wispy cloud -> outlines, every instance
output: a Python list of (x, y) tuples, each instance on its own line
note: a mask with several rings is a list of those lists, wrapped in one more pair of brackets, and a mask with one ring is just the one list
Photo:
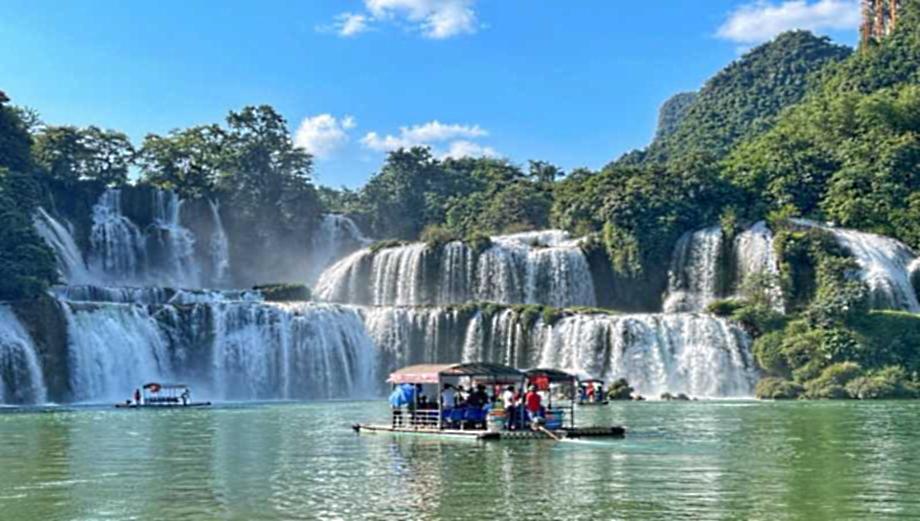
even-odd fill
[(407, 148), (415, 146), (430, 146), (437, 157), (469, 157), (498, 156), (497, 151), (493, 148), (481, 145), (472, 140), (489, 136), (488, 132), (478, 125), (444, 124), (437, 120), (414, 126), (401, 127), (397, 135), (382, 135), (376, 132), (369, 132), (361, 140), (362, 145), (368, 149), (379, 152), (386, 152), (402, 148)]
[(343, 37), (351, 37), (370, 30), (374, 25), (387, 23), (401, 25), (407, 24), (428, 39), (446, 39), (465, 34), (474, 34), (480, 27), (477, 13), (474, 7), (478, 0), (364, 0), (365, 13), (346, 12), (338, 15), (331, 26), (321, 26), (316, 29), (323, 31), (332, 31)]
[(829, 30), (840, 30), (855, 29), (860, 24), (860, 9), (859, 0), (820, 0), (816, 1), (796, 0), (777, 2), (759, 0), (740, 7), (731, 13), (723, 25), (718, 29), (717, 37), (743, 44), (754, 44), (767, 41), (785, 31), (796, 29), (803, 29), (817, 32)]
[(299, 125), (295, 133), (294, 140), (296, 146), (304, 149), (319, 159), (329, 159), (344, 145), (350, 140), (348, 131), (357, 126), (354, 118), (350, 116), (338, 119), (329, 114), (321, 114), (311, 117), (304, 118)]

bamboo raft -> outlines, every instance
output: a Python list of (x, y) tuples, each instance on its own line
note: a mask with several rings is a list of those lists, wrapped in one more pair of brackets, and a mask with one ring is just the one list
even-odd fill
[(352, 429), (357, 433), (388, 433), (422, 435), (488, 441), (515, 440), (549, 440), (554, 436), (558, 439), (609, 438), (623, 438), (625, 434), (625, 428), (620, 426), (567, 428), (550, 431), (516, 430), (504, 430), (498, 431), (441, 429), (426, 427), (396, 427), (384, 425), (362, 424), (353, 424)]

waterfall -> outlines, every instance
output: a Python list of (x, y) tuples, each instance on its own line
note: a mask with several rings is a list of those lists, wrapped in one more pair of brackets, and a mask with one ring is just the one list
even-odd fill
[(226, 399), (322, 399), (370, 396), (372, 392), (375, 361), (374, 347), (364, 328), (361, 317), (356, 310), (340, 306), (304, 304), (271, 305), (233, 303), (214, 305), (215, 325), (214, 353), (213, 357), (216, 385), (221, 396)]
[(831, 229), (840, 244), (854, 256), (861, 269), (859, 274), (869, 288), (872, 308), (904, 309), (914, 312), (920, 311), (920, 304), (915, 290), (911, 283), (911, 265), (916, 256), (906, 245), (892, 238), (850, 230)]
[(46, 399), (46, 392), (37, 354), (31, 338), (16, 316), (12, 309), (5, 305), (0, 305), (0, 404), (10, 404), (15, 405), (44, 403)]
[(214, 231), (211, 238), (210, 247), (210, 253), (212, 265), (214, 283), (220, 286), (225, 286), (228, 281), (230, 267), (229, 248), (229, 242), (221, 218), (219, 201), (214, 200), (210, 200), (209, 205), (213, 221)]
[(758, 376), (750, 349), (750, 340), (741, 329), (725, 320), (703, 315), (686, 314), (616, 316), (596, 315), (578, 315), (564, 318), (551, 327), (544, 327), (537, 336), (542, 347), (535, 365), (566, 368), (574, 372), (600, 375), (607, 379), (626, 378), (637, 391), (648, 396), (657, 396), (665, 392), (680, 393), (703, 397), (742, 397), (752, 395)]
[(820, 225), (806, 219), (794, 219), (793, 223), (806, 228), (816, 227), (833, 234), (838, 243), (853, 256), (860, 268), (859, 277), (868, 286), (870, 293), (870, 306), (879, 309), (901, 309), (920, 313), (920, 305), (916, 291), (911, 282), (912, 275), (916, 268), (917, 257), (908, 246), (892, 238), (874, 234)]
[(147, 257), (146, 240), (136, 225), (122, 214), (120, 190), (111, 189), (104, 192), (93, 209), (93, 223), (91, 235), (92, 252), (90, 266), (107, 280), (114, 283), (136, 281), (146, 268)]
[(154, 221), (152, 226), (156, 237), (165, 253), (166, 259), (162, 274), (153, 277), (160, 285), (165, 281), (170, 285), (189, 288), (200, 287), (200, 269), (195, 259), (194, 250), (195, 239), (191, 231), (181, 225), (180, 220), (182, 202), (175, 192), (158, 190), (154, 192)]
[(95, 281), (94, 277), (89, 272), (82, 254), (76, 244), (69, 227), (62, 224), (55, 219), (42, 208), (38, 208), (34, 220), (34, 226), (38, 233), (47, 244), (52, 248), (56, 255), (63, 280), (70, 284), (89, 284)]
[(719, 296), (719, 269), (723, 248), (723, 234), (720, 226), (713, 226), (693, 232), (688, 232), (681, 237), (676, 246), (669, 275), (668, 294), (663, 308), (666, 313), (691, 312), (702, 311)]
[(160, 330), (157, 322), (144, 306), (121, 304), (64, 304), (64, 310), (68, 326), (69, 359), (71, 367), (70, 382), (74, 401), (83, 402), (113, 402), (122, 401), (130, 397), (133, 390), (150, 381), (159, 381), (171, 375), (167, 340)]
[(626, 378), (641, 393), (652, 396), (668, 392), (704, 397), (742, 397), (751, 395), (758, 376), (750, 349), (751, 340), (740, 328), (725, 320), (704, 315), (686, 314), (630, 315), (571, 314), (548, 324), (541, 318), (526, 319), (522, 313), (506, 308), (491, 314), (448, 308), (371, 308), (365, 310), (367, 330), (377, 346), (380, 357), (379, 382), (390, 371), (409, 364), (463, 361), (486, 361), (525, 367), (555, 367), (582, 374), (587, 373), (607, 379)]
[(462, 242), (452, 242), (434, 251), (421, 242), (374, 251), (366, 249), (347, 257), (324, 272), (315, 288), (316, 297), (326, 301), (382, 306), (443, 305), (457, 304), (473, 301), (487, 301), (508, 304), (520, 303), (543, 304), (560, 307), (596, 305), (595, 290), (587, 260), (578, 243), (563, 232), (548, 231), (491, 238), (494, 244), (479, 254)]
[(330, 264), (357, 249), (368, 246), (373, 242), (365, 237), (353, 220), (343, 215), (337, 214), (326, 214), (322, 218), (313, 238), (312, 259), (313, 277), (315, 281)]
[(733, 250), (735, 258), (736, 285), (739, 290), (743, 289), (746, 283), (755, 275), (764, 274), (772, 278), (769, 290), (774, 309), (780, 312), (784, 311), (784, 307), (781, 290), (779, 286), (779, 263), (773, 245), (774, 235), (765, 222), (760, 221), (738, 235), (735, 240)]
[(111, 284), (138, 285), (151, 284), (195, 288), (200, 286), (201, 271), (195, 258), (194, 246), (195, 240), (192, 232), (180, 224), (182, 202), (173, 191), (154, 190), (151, 202), (153, 221), (144, 231), (122, 213), (122, 190), (110, 189), (103, 193), (93, 210), (93, 223), (91, 235), (92, 252), (90, 266), (100, 279)]

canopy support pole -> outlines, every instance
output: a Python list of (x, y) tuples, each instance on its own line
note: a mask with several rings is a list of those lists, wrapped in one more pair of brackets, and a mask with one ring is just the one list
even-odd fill
[(442, 378), (439, 372), (438, 377), (438, 382), (436, 392), (438, 404), (438, 411), (437, 428), (439, 431), (442, 430), (443, 406), (442, 387), (443, 389)]

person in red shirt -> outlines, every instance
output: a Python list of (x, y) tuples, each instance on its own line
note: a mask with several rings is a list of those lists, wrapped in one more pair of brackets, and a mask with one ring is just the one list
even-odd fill
[(525, 396), (525, 407), (528, 414), (528, 418), (530, 422), (534, 422), (539, 417), (542, 406), (542, 400), (540, 396), (536, 391), (536, 387), (534, 385), (530, 385)]

